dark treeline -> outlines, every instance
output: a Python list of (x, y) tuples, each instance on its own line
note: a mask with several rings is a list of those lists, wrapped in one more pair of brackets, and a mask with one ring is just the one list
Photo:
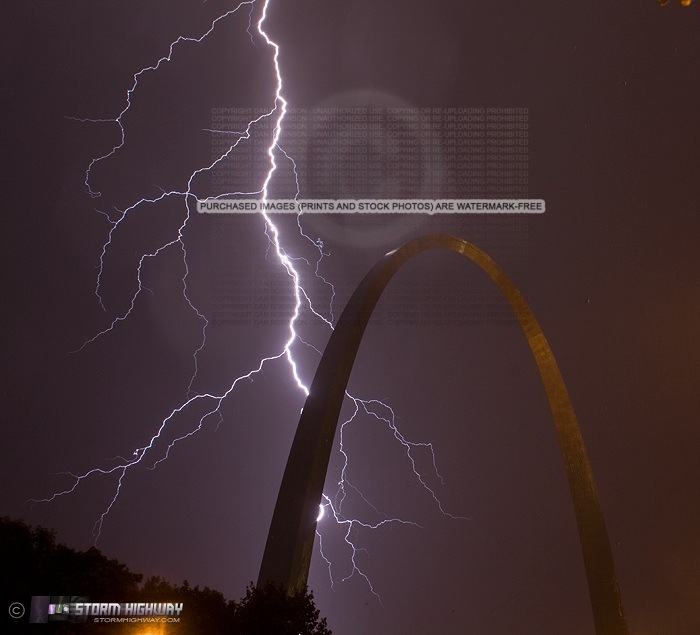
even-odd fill
[[(206, 587), (190, 586), (186, 580), (180, 585), (174, 585), (157, 576), (147, 577), (129, 570), (127, 566), (114, 559), (108, 559), (95, 547), (79, 552), (55, 541), (55, 532), (39, 527), (33, 528), (23, 522), (0, 518), (0, 561), (2, 568), (0, 587), (4, 599), (23, 602), (27, 608), (32, 595), (66, 594), (88, 596), (90, 602), (183, 602), (180, 624), (158, 625), (158, 633), (202, 635), (331, 635), (325, 619), (320, 617), (313, 600), (313, 594), (307, 590), (290, 597), (281, 589), (271, 586), (258, 589), (251, 583), (241, 601), (227, 600), (221, 592)], [(144, 625), (88, 624), (51, 624), (39, 629), (54, 633), (144, 633)], [(28, 623), (26, 619), (7, 623), (16, 627)]]

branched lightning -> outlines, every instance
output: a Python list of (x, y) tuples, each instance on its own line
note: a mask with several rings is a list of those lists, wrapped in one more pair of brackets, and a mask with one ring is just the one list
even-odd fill
[[(431, 442), (413, 442), (406, 439), (396, 426), (394, 410), (381, 400), (363, 400), (353, 396), (346, 392), (346, 395), (355, 403), (355, 411), (350, 419), (343, 423), (341, 427), (341, 451), (345, 462), (341, 473), (344, 478), (348, 463), (348, 457), (343, 448), (342, 437), (342, 428), (349, 423), (358, 415), (360, 405), (366, 414), (387, 425), (393, 436), (404, 448), (414, 474), (422, 486), (431, 496), (442, 514), (454, 519), (466, 520), (466, 517), (452, 515), (444, 509), (436, 493), (426, 482), (423, 476), (416, 466), (416, 460), (412, 453), (417, 448), (424, 448), (430, 451), (433, 469), (435, 474), (443, 485), (445, 481), (438, 470), (434, 448)], [(388, 416), (383, 416), (371, 408), (375, 406), (388, 412)]]
[[(376, 529), (388, 524), (401, 524), (421, 527), (417, 523), (399, 518), (391, 518), (377, 509), (349, 479), (347, 475), (350, 459), (345, 449), (345, 430), (358, 416), (362, 410), (365, 414), (386, 425), (392, 435), (404, 448), (414, 475), (421, 485), (430, 495), (443, 515), (455, 519), (467, 520), (466, 517), (456, 516), (446, 511), (434, 490), (427, 483), (423, 475), (417, 467), (413, 451), (420, 447), (429, 450), (435, 475), (443, 485), (444, 481), (437, 468), (435, 453), (432, 443), (410, 441), (401, 433), (396, 425), (394, 409), (381, 400), (365, 400), (355, 397), (346, 391), (346, 395), (354, 404), (352, 415), (339, 426), (339, 450), (343, 460), (337, 491), (334, 500), (324, 493), (317, 522), (324, 519), (326, 507), (330, 510), (336, 523), (345, 526), (344, 540), (350, 550), (351, 572), (341, 580), (346, 582), (356, 574), (364, 579), (373, 595), (381, 602), (381, 598), (374, 588), (369, 578), (359, 565), (356, 558), (359, 551), (351, 536), (357, 528)], [(365, 522), (355, 518), (348, 518), (343, 514), (342, 507), (348, 496), (348, 490), (354, 491), (367, 506), (371, 508), (376, 515), (383, 517), (380, 521), (372, 523)], [(323, 552), (322, 533), (317, 529), (316, 533), (319, 538), (319, 549), (323, 558), (327, 565), (332, 587), (334, 583), (331, 562)], [(384, 411), (387, 415), (380, 414), (376, 410)]]
[[(182, 190), (164, 191), (154, 198), (143, 198), (114, 214), (101, 210), (95, 210), (105, 217), (110, 227), (100, 254), (95, 294), (103, 310), (108, 311), (102, 293), (106, 257), (124, 221), (136, 211), (170, 198), (183, 200), (183, 216), (177, 232), (155, 249), (141, 255), (136, 268), (136, 289), (126, 310), (112, 319), (108, 326), (84, 342), (74, 354), (110, 333), (134, 311), (142, 291), (147, 290), (143, 283), (144, 266), (170, 248), (181, 250), (184, 273), (180, 279), (183, 299), (201, 323), (201, 338), (193, 354), (193, 370), (184, 401), (169, 412), (146, 444), (135, 449), (129, 458), (115, 457), (117, 464), (107, 468), (93, 468), (81, 474), (66, 473), (73, 479), (70, 486), (34, 503), (49, 502), (73, 493), (82, 484), (93, 477), (113, 477), (117, 481), (109, 502), (95, 523), (93, 533), (95, 544), (100, 537), (104, 523), (119, 498), (128, 473), (140, 465), (153, 469), (168, 458), (175, 445), (198, 433), (210, 419), (222, 422), (221, 406), (241, 382), (252, 380), (266, 364), (285, 359), (297, 388), (307, 396), (310, 391), (301, 378), (292, 348), (298, 342), (321, 354), (319, 348), (301, 338), (296, 328), (299, 318), (305, 307), (332, 330), (335, 319), (333, 311), (335, 287), (319, 272), (323, 259), (329, 255), (321, 239), (314, 240), (304, 231), (300, 212), (296, 218), (299, 234), (316, 249), (317, 258), (291, 257), (284, 248), (279, 229), (267, 212), (261, 212), (268, 246), (288, 276), (295, 302), (287, 327), (288, 335), (280, 351), (262, 357), (252, 369), (234, 379), (222, 393), (196, 392), (194, 388), (199, 368), (199, 355), (206, 346), (209, 321), (188, 296), (189, 263), (184, 234), (192, 214), (192, 205), (196, 203), (195, 180), (230, 157), (240, 145), (251, 139), (259, 124), (267, 119), (273, 122), (273, 130), (267, 153), (269, 167), (260, 187), (254, 192), (230, 192), (209, 198), (220, 198), (244, 195), (257, 195), (266, 200), (279, 160), (289, 161), (294, 174), (296, 188), (295, 201), (301, 195), (296, 161), (280, 144), (288, 103), (283, 95), (283, 81), (280, 66), (280, 48), (264, 29), (270, 0), (245, 0), (213, 20), (208, 29), (198, 37), (180, 36), (169, 45), (168, 54), (133, 75), (133, 82), (126, 92), (124, 107), (114, 119), (71, 119), (82, 122), (117, 124), (120, 140), (110, 151), (91, 160), (85, 172), (85, 185), (90, 197), (97, 198), (102, 194), (91, 186), (91, 176), (96, 165), (115, 155), (126, 143), (125, 115), (132, 107), (132, 99), (141, 78), (173, 60), (176, 48), (183, 43), (201, 44), (225, 20), (246, 6), (250, 10), (247, 31), (254, 46), (253, 15), (260, 6), (260, 15), (254, 30), (272, 51), (272, 63), (276, 84), (273, 103), (267, 111), (249, 122), (243, 131), (204, 130), (211, 133), (231, 135), (232, 141), (226, 150), (210, 163), (193, 170)], [(366, 582), (371, 592), (381, 601), (370, 580), (357, 563), (357, 554), (363, 550), (356, 546), (354, 535), (359, 529), (378, 529), (387, 524), (419, 525), (414, 522), (382, 514), (347, 478), (349, 458), (344, 445), (344, 431), (362, 411), (384, 425), (404, 448), (414, 475), (432, 497), (441, 513), (452, 518), (460, 518), (445, 511), (435, 491), (430, 488), (417, 466), (412, 452), (418, 448), (429, 449), (436, 476), (443, 482), (437, 469), (433, 444), (409, 442), (397, 428), (393, 409), (380, 400), (364, 400), (345, 393), (355, 406), (352, 416), (340, 426), (340, 452), (344, 461), (334, 498), (324, 495), (319, 510), (319, 521), (330, 513), (335, 522), (344, 529), (344, 540), (350, 551), (351, 570), (342, 581), (358, 575)], [(302, 262), (331, 291), (327, 316), (316, 309), (310, 295), (302, 285), (300, 271), (297, 267)], [(372, 523), (344, 516), (343, 505), (350, 491), (355, 492), (382, 520)], [(166, 439), (168, 425), (194, 405), (202, 405), (204, 412), (188, 432)], [(320, 551), (328, 566), (330, 580), (333, 585), (332, 564), (324, 553), (321, 533), (317, 531)]]
[(86, 170), (84, 182), (87, 190), (93, 198), (101, 197), (101, 192), (92, 190), (90, 180), (92, 169), (100, 162), (114, 155), (119, 149), (123, 147), (126, 141), (125, 130), (122, 119), (131, 107), (131, 98), (138, 86), (140, 78), (145, 74), (156, 71), (165, 63), (171, 61), (176, 46), (183, 42), (200, 43), (208, 37), (215, 29), (219, 23), (231, 15), (236, 14), (240, 8), (247, 5), (251, 6), (251, 13), (256, 0), (244, 0), (233, 9), (219, 16), (213, 20), (209, 28), (204, 34), (197, 38), (181, 36), (170, 44), (168, 54), (162, 57), (153, 65), (142, 69), (133, 75), (133, 85), (126, 92), (126, 105), (115, 119), (93, 119), (70, 117), (68, 118), (82, 122), (105, 123), (116, 123), (120, 131), (120, 142), (107, 153), (93, 159)]

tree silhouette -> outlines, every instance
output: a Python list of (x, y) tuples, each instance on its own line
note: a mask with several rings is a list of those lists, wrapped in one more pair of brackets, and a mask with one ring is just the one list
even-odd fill
[(10, 594), (25, 597), (41, 593), (66, 591), (89, 594), (94, 601), (114, 601), (115, 597), (137, 597), (140, 592), (139, 585), (144, 576), (130, 571), (126, 565), (107, 558), (97, 549), (93, 547), (83, 552), (74, 550), (62, 544), (56, 544), (54, 531), (39, 527), (34, 529), (23, 522), (4, 517), (0, 521), (0, 561), (3, 565), (2, 590), (4, 598)]
[[(242, 601), (227, 600), (221, 592), (209, 588), (191, 587), (186, 579), (180, 586), (171, 584), (159, 576), (150, 576), (141, 585), (144, 575), (131, 572), (125, 564), (106, 557), (95, 547), (79, 552), (55, 541), (55, 532), (41, 527), (33, 528), (23, 522), (1, 517), (0, 522), (0, 561), (2, 568), (0, 591), (8, 601), (22, 601), (28, 609), (32, 595), (56, 593), (84, 594), (92, 602), (183, 602), (183, 610), (180, 623), (168, 623), (158, 632), (181, 635), (333, 635), (313, 602), (313, 594), (306, 589), (290, 597), (281, 588), (270, 585), (257, 590), (251, 582)], [(74, 625), (70, 622), (52, 624), (51, 632), (59, 634), (91, 635), (95, 633), (132, 634), (145, 633), (143, 624), (101, 624), (90, 621)], [(12, 621), (6, 616), (6, 625), (19, 627), (27, 622)]]
[(306, 588), (289, 597), (282, 586), (271, 583), (257, 589), (252, 583), (247, 587), (245, 596), (236, 608), (233, 634), (242, 635), (331, 635), (326, 619), (319, 617), (319, 612), (313, 601), (313, 593)]

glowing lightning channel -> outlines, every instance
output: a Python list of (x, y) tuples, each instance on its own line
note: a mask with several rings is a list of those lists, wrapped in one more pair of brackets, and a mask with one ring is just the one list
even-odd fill
[[(468, 520), (468, 518), (451, 514), (444, 509), (436, 493), (426, 482), (417, 467), (412, 451), (417, 448), (425, 448), (429, 450), (431, 455), (433, 470), (440, 482), (444, 485), (444, 480), (438, 470), (434, 448), (431, 442), (413, 442), (406, 439), (396, 426), (394, 410), (387, 404), (379, 400), (363, 400), (353, 396), (346, 392), (346, 396), (350, 398), (355, 404), (355, 411), (352, 417), (341, 425), (341, 449), (345, 462), (341, 474), (341, 482), (345, 480), (345, 475), (348, 465), (349, 459), (343, 448), (343, 442), (342, 433), (344, 426), (351, 422), (359, 412), (360, 405), (366, 414), (387, 425), (395, 439), (404, 447), (406, 455), (410, 462), (413, 473), (422, 486), (431, 496), (442, 514), (453, 519)], [(373, 410), (371, 406), (377, 406), (387, 411), (389, 416), (382, 416)]]
[[(219, 395), (203, 393), (190, 396), (197, 371), (197, 355), (205, 346), (207, 321), (187, 296), (187, 280), (189, 269), (183, 234), (190, 217), (193, 181), (197, 175), (210, 170), (230, 155), (241, 141), (249, 139), (254, 126), (261, 121), (277, 114), (272, 142), (268, 149), (270, 167), (261, 189), (255, 192), (233, 192), (220, 196), (262, 193), (265, 200), (270, 182), (277, 167), (274, 151), (278, 144), (287, 103), (281, 94), (282, 82), (279, 66), (279, 46), (270, 39), (262, 27), (266, 17), (269, 0), (265, 0), (257, 30), (274, 51), (274, 66), (277, 82), (274, 106), (270, 111), (251, 121), (228, 150), (209, 165), (195, 170), (189, 178), (186, 191), (164, 192), (155, 199), (143, 198), (120, 213), (117, 222), (101, 210), (112, 226), (102, 249), (96, 294), (104, 308), (100, 292), (100, 283), (104, 267), (104, 259), (117, 228), (130, 212), (143, 205), (154, 204), (170, 196), (179, 196), (184, 198), (186, 213), (175, 238), (159, 247), (154, 251), (141, 256), (137, 270), (137, 289), (126, 312), (112, 320), (109, 326), (84, 343), (76, 352), (111, 331), (130, 316), (143, 289), (142, 274), (145, 261), (156, 257), (169, 247), (179, 245), (182, 251), (185, 270), (182, 280), (183, 296), (190, 307), (203, 322), (202, 340), (194, 355), (195, 369), (188, 388), (188, 399), (165, 418), (147, 445), (134, 451), (133, 458), (108, 469), (94, 468), (80, 475), (71, 474), (74, 480), (72, 486), (45, 499), (30, 502), (50, 502), (61, 496), (73, 493), (83, 481), (95, 475), (119, 474), (119, 478), (111, 501), (97, 522), (93, 533), (95, 542), (99, 539), (103, 523), (119, 497), (126, 473), (153, 453), (155, 447), (171, 420), (197, 401), (208, 400), (213, 405), (199, 420), (198, 425), (188, 432), (170, 441), (162, 456), (154, 461), (151, 470), (167, 458), (175, 444), (191, 436), (200, 430), (209, 417), (216, 415), (221, 419), (220, 406), (242, 380), (251, 378), (262, 370), (265, 363), (286, 357), (298, 387), (307, 395), (309, 391), (299, 376), (291, 348), (297, 337), (295, 325), (300, 313), (303, 295), (313, 313), (330, 325), (329, 321), (314, 309), (308, 295), (301, 287), (298, 274), (291, 259), (281, 247), (278, 229), (267, 214), (263, 214), (266, 225), (265, 232), (281, 263), (293, 282), (296, 304), (289, 326), (290, 335), (282, 351), (277, 354), (262, 358), (257, 367), (235, 379), (226, 391)], [(221, 20), (237, 12), (243, 6), (256, 4), (252, 1), (240, 3), (235, 9), (216, 18), (207, 32), (199, 38), (180, 37), (170, 45), (168, 55), (161, 58), (155, 65), (143, 69), (134, 75), (134, 83), (127, 92), (126, 105), (116, 119), (83, 119), (79, 121), (117, 122), (121, 135), (121, 142), (108, 153), (91, 161), (86, 173), (86, 186), (92, 197), (100, 196), (90, 186), (91, 171), (97, 163), (115, 154), (125, 144), (125, 132), (122, 119), (131, 106), (131, 98), (138, 85), (138, 80), (144, 73), (157, 70), (162, 63), (171, 61), (175, 45), (184, 41), (200, 43), (213, 31)]]
[(138, 86), (141, 76), (159, 69), (162, 64), (171, 61), (175, 47), (182, 42), (191, 42), (198, 44), (208, 37), (215, 29), (218, 23), (229, 16), (234, 14), (245, 5), (250, 5), (251, 9), (257, 0), (244, 0), (235, 8), (225, 13), (213, 20), (208, 30), (198, 38), (180, 36), (170, 44), (168, 54), (162, 57), (152, 66), (141, 69), (133, 77), (133, 84), (128, 90), (126, 96), (126, 105), (115, 119), (95, 119), (68, 117), (70, 119), (82, 122), (105, 123), (117, 123), (120, 130), (120, 142), (107, 153), (92, 160), (86, 170), (84, 183), (90, 195), (94, 198), (101, 197), (101, 192), (92, 190), (90, 179), (92, 169), (100, 162), (112, 156), (125, 145), (126, 137), (122, 119), (131, 107), (131, 98)]
[[(282, 248), (279, 230), (267, 212), (262, 212), (265, 234), (280, 263), (291, 280), (295, 302), (288, 326), (289, 335), (282, 350), (276, 354), (261, 358), (256, 367), (235, 379), (222, 394), (192, 393), (198, 370), (198, 355), (206, 345), (208, 321), (189, 298), (187, 284), (189, 269), (184, 233), (191, 216), (191, 204), (198, 199), (193, 192), (194, 181), (198, 175), (209, 171), (233, 154), (239, 144), (249, 140), (257, 124), (266, 119), (274, 120), (274, 128), (267, 154), (270, 167), (259, 190), (252, 192), (230, 192), (213, 198), (241, 195), (261, 195), (263, 201), (267, 200), (269, 188), (278, 166), (276, 155), (277, 150), (291, 163), (296, 183), (295, 201), (300, 192), (297, 166), (294, 159), (279, 145), (288, 104), (282, 93), (283, 83), (279, 62), (280, 48), (263, 29), (270, 0), (264, 0), (260, 18), (257, 23), (257, 32), (273, 51), (273, 65), (276, 81), (274, 104), (269, 111), (250, 121), (244, 130), (236, 132), (205, 129), (212, 133), (226, 133), (237, 137), (225, 152), (208, 165), (198, 168), (191, 174), (183, 191), (163, 191), (156, 198), (143, 198), (118, 213), (116, 220), (103, 210), (95, 210), (105, 216), (111, 226), (101, 252), (95, 292), (101, 307), (106, 311), (101, 289), (106, 257), (116, 232), (130, 213), (143, 206), (153, 205), (170, 197), (183, 198), (185, 210), (184, 217), (174, 237), (151, 252), (141, 255), (136, 272), (137, 288), (126, 311), (112, 320), (109, 326), (84, 342), (77, 352), (111, 331), (130, 316), (141, 293), (145, 288), (142, 278), (144, 265), (171, 247), (180, 248), (183, 260), (182, 293), (186, 302), (202, 323), (201, 342), (193, 354), (194, 371), (188, 386), (186, 400), (161, 421), (159, 428), (146, 445), (135, 449), (129, 459), (117, 457), (121, 462), (109, 468), (94, 468), (82, 474), (68, 474), (74, 479), (71, 486), (45, 499), (30, 501), (34, 503), (53, 501), (62, 496), (73, 493), (81, 483), (94, 476), (118, 475), (116, 486), (109, 503), (96, 522), (93, 529), (94, 542), (98, 542), (104, 522), (116, 503), (128, 471), (142, 463), (151, 469), (167, 459), (176, 444), (196, 434), (211, 417), (218, 417), (219, 423), (223, 420), (220, 410), (222, 404), (241, 382), (251, 379), (261, 371), (266, 363), (285, 358), (298, 388), (306, 395), (310, 392), (300, 377), (291, 346), (297, 341), (321, 354), (318, 348), (302, 339), (295, 329), (303, 305), (333, 330), (335, 287), (318, 272), (322, 261), (327, 256), (321, 239), (313, 240), (304, 232), (301, 222), (301, 213), (297, 213), (297, 225), (301, 236), (314, 246), (319, 256), (314, 263), (302, 257), (293, 258)], [(356, 574), (365, 580), (371, 592), (382, 602), (369, 579), (356, 562), (356, 555), (361, 550), (355, 544), (351, 535), (358, 528), (377, 529), (386, 524), (395, 523), (420, 526), (413, 522), (387, 516), (378, 511), (347, 478), (348, 457), (343, 446), (343, 429), (354, 420), (361, 407), (365, 413), (386, 424), (398, 442), (403, 445), (415, 476), (433, 498), (443, 514), (452, 518), (461, 518), (445, 512), (435, 492), (427, 484), (416, 466), (412, 450), (418, 447), (430, 448), (435, 474), (443, 481), (437, 470), (432, 444), (409, 442), (396, 428), (394, 413), (389, 406), (378, 400), (365, 401), (346, 393), (355, 405), (355, 412), (340, 428), (340, 451), (344, 459), (335, 502), (325, 494), (319, 508), (318, 523), (325, 517), (328, 508), (335, 522), (346, 527), (344, 539), (351, 551), (352, 570), (342, 581), (348, 580)], [(212, 21), (208, 30), (198, 38), (181, 36), (170, 44), (168, 53), (151, 66), (142, 69), (133, 75), (133, 85), (126, 91), (126, 105), (115, 119), (72, 119), (83, 122), (109, 122), (118, 124), (121, 141), (107, 153), (91, 160), (85, 174), (85, 184), (89, 195), (96, 199), (102, 194), (92, 188), (90, 183), (93, 167), (114, 155), (125, 145), (126, 137), (123, 118), (132, 106), (132, 98), (142, 76), (172, 61), (175, 49), (182, 42), (200, 44), (227, 18), (246, 5), (250, 10), (247, 32), (255, 45), (251, 29), (254, 9), (260, 0), (246, 0)], [(310, 296), (302, 286), (295, 262), (304, 262), (331, 291), (328, 318), (315, 309)], [(349, 488), (357, 493), (383, 520), (373, 524), (345, 517), (341, 509)], [(169, 441), (165, 439), (168, 424), (192, 406), (199, 403), (206, 404), (205, 412), (191, 430)], [(320, 553), (328, 565), (330, 578), (333, 585), (331, 563), (324, 554), (322, 536), (318, 531)], [(378, 414), (378, 408), (390, 413), (388, 417)], [(157, 456), (157, 447), (166, 446)]]
[[(351, 483), (347, 475), (349, 457), (345, 449), (344, 438), (345, 428), (357, 418), (361, 409), (368, 415), (385, 424), (395, 438), (405, 449), (406, 455), (410, 462), (413, 473), (421, 485), (431, 496), (442, 514), (453, 519), (468, 520), (468, 518), (451, 514), (445, 510), (435, 491), (428, 485), (417, 467), (412, 451), (418, 448), (424, 448), (430, 451), (434, 473), (443, 485), (445, 481), (438, 471), (434, 449), (432, 443), (408, 441), (395, 424), (395, 414), (392, 408), (380, 400), (365, 400), (355, 397), (346, 391), (346, 396), (354, 403), (354, 409), (350, 417), (339, 426), (339, 451), (344, 459), (338, 483), (338, 488), (334, 501), (324, 493), (317, 520), (317, 524), (326, 516), (325, 509), (328, 508), (337, 524), (346, 526), (344, 540), (350, 549), (351, 572), (342, 579), (344, 583), (356, 574), (364, 579), (371, 592), (381, 604), (381, 598), (374, 588), (368, 576), (360, 567), (356, 559), (359, 549), (350, 535), (359, 527), (370, 529), (376, 529), (389, 524), (397, 524), (411, 525), (421, 528), (419, 524), (399, 518), (391, 518), (376, 508), (355, 485)], [(348, 489), (353, 490), (377, 515), (385, 517), (380, 522), (369, 523), (344, 516), (342, 507), (348, 496)], [(322, 533), (317, 528), (316, 533), (319, 539), (319, 550), (323, 559), (327, 564), (331, 586), (335, 586), (332, 571), (332, 563), (323, 551)], [(372, 408), (376, 408), (387, 410), (389, 416), (382, 416)]]

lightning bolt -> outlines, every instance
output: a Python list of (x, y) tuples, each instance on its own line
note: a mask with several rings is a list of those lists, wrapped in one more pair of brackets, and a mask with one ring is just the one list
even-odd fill
[[(279, 62), (280, 48), (264, 29), (271, 0), (247, 0), (215, 18), (205, 32), (197, 37), (180, 36), (169, 45), (168, 54), (133, 75), (133, 82), (126, 92), (124, 107), (114, 119), (69, 118), (80, 122), (117, 124), (120, 140), (109, 152), (92, 159), (86, 170), (84, 183), (88, 194), (96, 200), (102, 194), (91, 185), (93, 168), (117, 154), (125, 145), (127, 137), (123, 119), (132, 106), (132, 98), (144, 76), (172, 62), (176, 51), (183, 43), (200, 44), (228, 19), (246, 7), (250, 10), (247, 31), (254, 46), (253, 16), (257, 8), (261, 7), (255, 30), (272, 54), (272, 64), (276, 85), (272, 107), (251, 121), (240, 131), (204, 129), (210, 133), (231, 135), (232, 140), (227, 149), (210, 163), (194, 170), (181, 190), (163, 191), (153, 198), (142, 198), (122, 210), (116, 209), (112, 212), (96, 209), (110, 225), (106, 240), (102, 246), (94, 292), (102, 309), (107, 311), (102, 291), (106, 257), (123, 223), (136, 211), (172, 198), (183, 201), (183, 217), (175, 234), (155, 249), (141, 255), (136, 268), (136, 289), (125, 311), (110, 320), (108, 326), (87, 340), (72, 353), (77, 353), (114, 330), (132, 314), (143, 291), (148, 289), (143, 282), (144, 267), (167, 250), (176, 249), (181, 252), (184, 273), (181, 278), (182, 297), (201, 323), (201, 338), (192, 356), (193, 369), (184, 401), (169, 412), (146, 444), (135, 449), (129, 458), (115, 457), (116, 464), (107, 468), (96, 467), (80, 474), (66, 473), (73, 480), (70, 486), (44, 499), (31, 499), (32, 503), (48, 503), (75, 492), (78, 487), (93, 477), (112, 477), (117, 480), (110, 500), (93, 527), (94, 544), (99, 540), (104, 523), (119, 498), (128, 473), (140, 466), (153, 470), (168, 458), (175, 445), (195, 435), (211, 420), (222, 422), (221, 406), (242, 382), (250, 381), (268, 364), (285, 359), (295, 385), (305, 396), (310, 392), (300, 376), (292, 347), (298, 342), (321, 354), (320, 350), (299, 336), (297, 324), (302, 311), (307, 309), (332, 330), (335, 317), (333, 311), (335, 288), (320, 272), (323, 259), (329, 255), (321, 239), (313, 240), (303, 229), (301, 212), (296, 218), (299, 235), (314, 247), (316, 260), (291, 256), (284, 248), (278, 227), (267, 212), (261, 212), (269, 248), (289, 278), (294, 307), (287, 326), (288, 334), (283, 346), (276, 353), (261, 357), (255, 367), (236, 377), (221, 394), (194, 391), (199, 367), (199, 355), (206, 346), (209, 321), (188, 296), (189, 263), (184, 235), (197, 199), (195, 184), (197, 178), (228, 159), (242, 143), (250, 140), (261, 122), (272, 121), (272, 137), (267, 147), (268, 169), (258, 190), (251, 192), (228, 192), (211, 198), (258, 195), (265, 201), (280, 160), (288, 162), (295, 176), (295, 201), (301, 195), (296, 161), (280, 145), (288, 103), (283, 94), (283, 80)], [(411, 521), (390, 517), (380, 512), (349, 480), (347, 474), (350, 459), (344, 447), (344, 430), (363, 412), (385, 426), (404, 449), (413, 473), (423, 487), (432, 497), (441, 513), (452, 518), (461, 518), (445, 511), (435, 491), (430, 488), (417, 466), (413, 453), (420, 448), (430, 451), (434, 472), (441, 481), (432, 444), (409, 442), (397, 428), (393, 409), (380, 400), (364, 400), (345, 393), (355, 406), (352, 416), (340, 426), (339, 452), (344, 459), (336, 493), (333, 498), (324, 494), (319, 510), (319, 524), (328, 511), (336, 524), (343, 529), (350, 556), (350, 573), (343, 577), (344, 582), (356, 575), (362, 578), (381, 603), (381, 598), (358, 563), (357, 556), (362, 549), (357, 546), (354, 536), (361, 529), (376, 530), (388, 524), (419, 525)], [(329, 289), (328, 316), (316, 309), (301, 281), (300, 264), (304, 265)], [(349, 517), (343, 513), (343, 504), (350, 494), (357, 495), (381, 519), (373, 523)], [(177, 419), (184, 417), (194, 408), (201, 409), (187, 433), (171, 433), (168, 426)], [(328, 565), (330, 579), (333, 586), (332, 563), (324, 554), (322, 534), (318, 531), (320, 554)]]
[[(357, 557), (360, 550), (352, 536), (361, 528), (375, 530), (387, 525), (394, 524), (410, 525), (421, 528), (418, 523), (395, 517), (390, 517), (375, 506), (366, 497), (350, 480), (347, 473), (351, 459), (345, 449), (345, 437), (346, 427), (350, 426), (362, 412), (385, 426), (404, 449), (414, 475), (422, 487), (432, 498), (442, 515), (455, 519), (468, 520), (467, 517), (453, 515), (445, 510), (437, 494), (428, 484), (416, 464), (415, 451), (421, 448), (429, 451), (435, 476), (444, 484), (444, 480), (438, 471), (433, 443), (409, 441), (396, 426), (394, 410), (384, 402), (376, 399), (366, 400), (354, 396), (346, 391), (346, 397), (352, 401), (354, 407), (351, 416), (339, 426), (339, 450), (343, 461), (336, 493), (333, 499), (324, 493), (319, 511), (316, 534), (319, 539), (319, 550), (323, 559), (327, 564), (331, 586), (334, 586), (333, 564), (323, 551), (323, 534), (318, 528), (318, 524), (326, 515), (326, 509), (330, 510), (332, 517), (338, 525), (345, 528), (343, 539), (349, 548), (350, 572), (342, 578), (343, 583), (356, 575), (363, 579), (371, 592), (381, 604), (381, 597), (375, 589), (369, 577), (359, 565)], [(350, 493), (354, 493), (380, 520), (373, 522), (364, 521), (354, 517), (346, 517), (342, 509)]]

